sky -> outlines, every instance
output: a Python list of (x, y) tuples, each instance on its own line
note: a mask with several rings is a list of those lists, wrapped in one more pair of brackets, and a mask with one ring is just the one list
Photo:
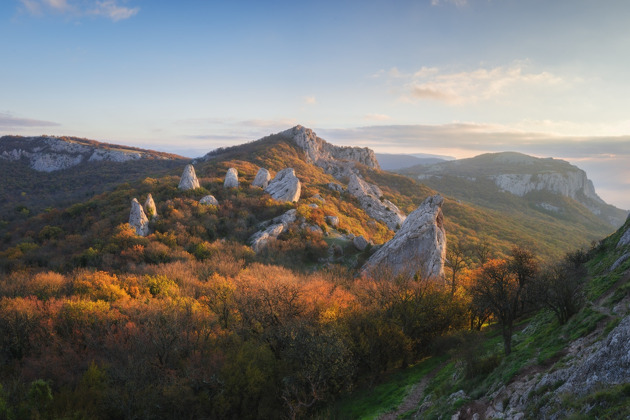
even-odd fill
[(66, 135), (177, 153), (194, 158), (218, 147), (243, 143), (302, 124), (333, 144), (366, 146), (382, 153), (424, 153), (465, 158), (488, 152), (513, 151), (567, 160), (587, 171), (602, 199), (626, 210), (630, 208), (630, 2), (626, 0), (457, 0), (336, 1), (68, 0), (1, 0), (0, 13), (0, 135)]

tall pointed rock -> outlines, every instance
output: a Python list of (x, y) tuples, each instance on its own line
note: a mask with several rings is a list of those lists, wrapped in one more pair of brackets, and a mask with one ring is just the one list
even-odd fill
[(182, 190), (189, 190), (199, 188), (200, 186), (199, 182), (196, 176), (195, 170), (192, 164), (188, 164), (185, 168), (179, 183), (178, 188)]
[(136, 198), (134, 198), (131, 203), (131, 208), (129, 220), (129, 224), (135, 229), (137, 235), (142, 236), (147, 236), (149, 232), (149, 221), (142, 207)]
[(155, 203), (151, 194), (152, 193), (149, 193), (146, 200), (144, 204), (144, 209), (145, 213), (148, 218), (153, 219), (157, 218), (157, 211)]

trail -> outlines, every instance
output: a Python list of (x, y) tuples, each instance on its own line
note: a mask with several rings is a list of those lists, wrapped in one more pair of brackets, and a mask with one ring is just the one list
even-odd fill
[(418, 408), (423, 398), (425, 390), (429, 382), (444, 366), (444, 364), (442, 364), (425, 376), (419, 382), (414, 385), (411, 391), (404, 399), (395, 411), (386, 413), (378, 417), (379, 420), (395, 420), (400, 416), (415, 408)]

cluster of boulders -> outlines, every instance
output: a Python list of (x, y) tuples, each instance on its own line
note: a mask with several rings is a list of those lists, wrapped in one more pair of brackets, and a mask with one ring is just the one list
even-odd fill
[(137, 235), (142, 236), (147, 236), (149, 232), (149, 219), (153, 220), (157, 218), (157, 212), (155, 204), (151, 194), (149, 192), (143, 208), (135, 197), (132, 201), (129, 220), (129, 224), (134, 228)]

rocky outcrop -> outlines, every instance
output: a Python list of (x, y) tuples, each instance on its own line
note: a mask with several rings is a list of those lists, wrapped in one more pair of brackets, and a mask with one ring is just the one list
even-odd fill
[(131, 208), (129, 220), (129, 224), (135, 229), (137, 235), (142, 236), (147, 236), (149, 233), (149, 221), (142, 207), (136, 198), (134, 198), (131, 203)]
[(178, 188), (182, 190), (188, 190), (200, 188), (200, 185), (195, 172), (194, 168), (192, 164), (188, 164), (185, 168), (182, 175), (179, 183)]
[(200, 199), (199, 203), (201, 204), (208, 205), (212, 205), (216, 206), (219, 204), (217, 199), (212, 195), (207, 195)]
[(439, 194), (426, 199), (417, 209), (408, 216), (395, 236), (381, 247), (365, 264), (362, 270), (366, 275), (376, 269), (386, 269), (394, 275), (401, 274), (412, 275), (419, 273), (422, 278), (437, 279), (444, 279), (444, 264), (446, 252), (446, 237), (443, 225), (443, 217), (441, 209), (444, 200)]
[(327, 186), (330, 190), (340, 192), (340, 193), (344, 191), (344, 187), (342, 185), (335, 183), (328, 183)]
[(268, 185), (271, 178), (271, 176), (268, 170), (264, 168), (260, 168), (253, 182), (252, 181), (252, 186), (257, 187), (259, 187), (265, 189)]
[(623, 234), (617, 244), (617, 248), (625, 246), (630, 244), (630, 222), (625, 225), (628, 226), (628, 227)]
[(403, 212), (399, 210), (397, 206), (388, 200), (382, 198), (382, 192), (378, 186), (368, 183), (360, 178), (357, 174), (352, 174), (348, 186), (348, 192), (358, 199), (362, 209), (371, 217), (384, 223), (392, 230), (398, 230), (405, 220), (405, 216)]
[(234, 168), (229, 168), (226, 174), (224, 182), (224, 188), (238, 188), (239, 184), (238, 177), (238, 173), (236, 169)]
[(297, 220), (297, 210), (291, 209), (282, 215), (271, 220), (265, 228), (250, 237), (249, 242), (253, 250), (257, 253), (266, 247), (271, 240), (275, 240), (281, 233)]
[(369, 243), (363, 236), (357, 236), (352, 239), (352, 242), (355, 248), (360, 251), (364, 251), (367, 247)]
[(51, 172), (70, 168), (85, 162), (105, 161), (114, 162), (123, 162), (141, 159), (172, 159), (177, 157), (168, 154), (97, 142), (90, 140), (68, 137), (54, 137), (50, 136), (32, 137), (5, 136), (0, 139), (0, 160), (17, 161), (25, 161), (31, 169), (42, 172)]
[(603, 200), (596, 194), (592, 181), (588, 179), (586, 173), (576, 167), (574, 171), (530, 174), (512, 174), (508, 173), (504, 174), (496, 175), (490, 177), (501, 190), (521, 197), (533, 191), (548, 191), (557, 194), (575, 199), (579, 201), (584, 197), (589, 198), (600, 204), (604, 204)]
[(330, 215), (329, 215), (325, 217), (326, 222), (331, 226), (335, 228), (337, 228), (339, 225), (339, 217)]
[(301, 192), (301, 185), (299, 179), (296, 177), (294, 169), (290, 168), (286, 168), (276, 174), (276, 175), (265, 189), (265, 192), (271, 195), (272, 198), (278, 201), (292, 202), (296, 202), (299, 200)]
[(281, 136), (288, 138), (295, 142), (304, 152), (306, 156), (306, 161), (322, 168), (327, 172), (338, 178), (345, 176), (349, 176), (353, 172), (354, 164), (359, 163), (373, 169), (380, 169), (378, 162), (374, 153), (371, 149), (367, 148), (335, 146), (318, 137), (312, 130), (299, 125), (280, 133)]
[(150, 218), (150, 219), (154, 219), (157, 218), (157, 211), (155, 203), (151, 194), (149, 193), (146, 200), (144, 204), (144, 209), (146, 216)]

